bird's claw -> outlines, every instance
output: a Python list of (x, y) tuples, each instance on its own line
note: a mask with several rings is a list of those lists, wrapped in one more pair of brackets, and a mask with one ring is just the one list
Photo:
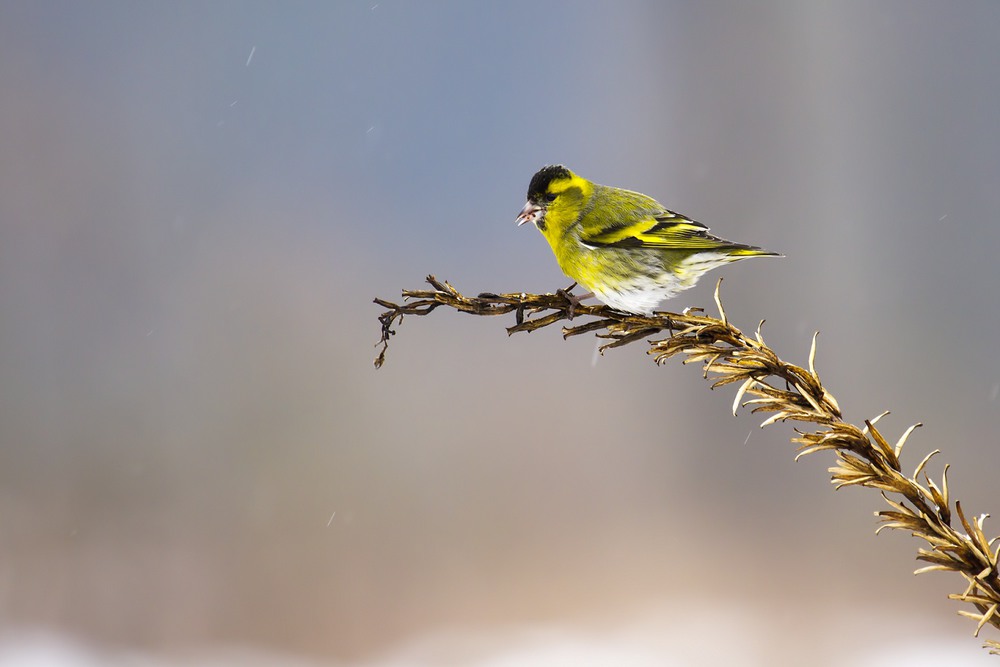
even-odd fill
[(588, 298), (593, 295), (589, 294), (580, 296), (578, 297), (570, 292), (578, 284), (575, 282), (566, 288), (557, 290), (556, 295), (560, 296), (568, 301), (567, 315), (567, 319), (572, 320), (575, 315), (575, 308), (580, 305), (583, 299)]

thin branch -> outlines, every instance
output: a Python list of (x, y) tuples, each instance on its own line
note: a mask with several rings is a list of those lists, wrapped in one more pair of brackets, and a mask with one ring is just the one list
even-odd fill
[[(928, 543), (917, 551), (917, 559), (929, 564), (915, 573), (946, 569), (961, 574), (967, 585), (963, 592), (948, 597), (969, 604), (977, 610), (958, 612), (976, 621), (976, 636), (986, 624), (1000, 629), (1000, 584), (997, 539), (988, 540), (983, 532), (984, 514), (969, 521), (960, 503), (954, 500), (954, 512), (961, 526), (952, 526), (952, 503), (945, 465), (940, 483), (935, 482), (924, 472), (932, 453), (922, 459), (911, 478), (901, 471), (900, 455), (909, 435), (919, 424), (909, 427), (895, 443), (890, 443), (874, 425), (880, 416), (864, 422), (864, 429), (844, 421), (836, 399), (825, 389), (815, 368), (816, 339), (814, 335), (807, 369), (783, 361), (764, 342), (759, 327), (753, 336), (748, 336), (728, 322), (717, 285), (715, 295), (719, 318), (691, 311), (640, 316), (623, 313), (602, 305), (579, 305), (563, 291), (556, 294), (484, 294), (467, 298), (448, 284), (428, 275), (427, 281), (433, 289), (404, 291), (402, 304), (375, 299), (386, 311), (379, 316), (382, 332), (375, 367), (382, 367), (393, 328), (406, 315), (425, 316), (441, 306), (476, 315), (515, 314), (515, 325), (507, 328), (508, 334), (536, 330), (559, 322), (587, 318), (584, 322), (562, 327), (563, 338), (592, 332), (608, 342), (600, 346), (600, 352), (667, 333), (667, 337), (650, 340), (648, 352), (659, 365), (678, 355), (684, 362), (703, 362), (705, 377), (715, 386), (740, 384), (733, 410), (750, 406), (752, 413), (771, 413), (760, 426), (787, 421), (809, 425), (805, 430), (797, 430), (798, 457), (828, 449), (836, 454), (836, 464), (829, 469), (835, 487), (860, 486), (878, 490), (890, 508), (876, 512), (883, 528), (905, 530)], [(990, 640), (984, 645), (994, 653), (1000, 652), (1000, 643)]]

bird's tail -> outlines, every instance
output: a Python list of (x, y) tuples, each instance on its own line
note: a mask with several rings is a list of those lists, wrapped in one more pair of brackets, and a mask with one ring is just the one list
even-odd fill
[(735, 243), (731, 243), (724, 248), (724, 252), (735, 260), (750, 257), (764, 256), (777, 257), (784, 257), (783, 254), (772, 252), (759, 247)]

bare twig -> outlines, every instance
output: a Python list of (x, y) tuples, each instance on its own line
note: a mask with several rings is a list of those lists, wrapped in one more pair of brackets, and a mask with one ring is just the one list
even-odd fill
[[(917, 551), (917, 559), (928, 563), (914, 572), (955, 571), (968, 583), (963, 592), (948, 597), (971, 605), (976, 611), (960, 610), (960, 614), (977, 621), (976, 634), (987, 624), (1000, 628), (1000, 591), (997, 538), (987, 539), (982, 529), (987, 514), (969, 519), (957, 499), (953, 509), (960, 525), (955, 527), (946, 465), (937, 483), (924, 470), (936, 450), (924, 458), (909, 477), (901, 471), (900, 453), (908, 437), (920, 424), (909, 427), (895, 443), (889, 443), (875, 425), (881, 415), (865, 422), (863, 428), (844, 422), (837, 401), (824, 387), (815, 368), (816, 339), (814, 335), (807, 369), (783, 361), (765, 343), (759, 326), (751, 337), (729, 324), (716, 286), (719, 319), (698, 313), (658, 313), (651, 316), (629, 315), (604, 306), (577, 304), (565, 294), (484, 294), (467, 298), (448, 284), (428, 275), (432, 290), (403, 291), (403, 305), (379, 299), (374, 302), (388, 309), (379, 317), (382, 326), (381, 349), (374, 362), (377, 368), (383, 364), (393, 325), (405, 315), (426, 315), (441, 306), (476, 315), (498, 315), (515, 312), (516, 322), (507, 332), (531, 331), (576, 317), (597, 318), (561, 329), (564, 337), (592, 332), (609, 341), (600, 347), (601, 352), (668, 332), (668, 337), (650, 341), (648, 351), (659, 365), (676, 355), (684, 356), (683, 363), (703, 362), (705, 378), (712, 380), (712, 388), (732, 384), (739, 385), (733, 411), (749, 406), (753, 413), (768, 413), (761, 427), (785, 420), (809, 425), (797, 431), (798, 457), (828, 449), (836, 455), (836, 463), (830, 470), (835, 487), (856, 486), (877, 489), (890, 508), (875, 512), (884, 528), (905, 530), (928, 543)], [(991, 653), (1000, 654), (1000, 642), (986, 641)]]

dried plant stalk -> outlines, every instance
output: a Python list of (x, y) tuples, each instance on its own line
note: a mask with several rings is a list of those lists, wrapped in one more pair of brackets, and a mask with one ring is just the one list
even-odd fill
[[(874, 425), (884, 414), (864, 422), (864, 429), (844, 421), (836, 400), (824, 387), (815, 368), (816, 335), (812, 340), (807, 369), (783, 361), (765, 343), (759, 326), (751, 337), (729, 324), (716, 286), (715, 298), (720, 317), (714, 318), (695, 311), (638, 316), (622, 313), (602, 305), (581, 305), (561, 290), (555, 294), (481, 294), (476, 297), (465, 297), (447, 283), (428, 275), (431, 290), (403, 291), (404, 304), (375, 299), (386, 310), (379, 318), (382, 327), (381, 348), (374, 365), (383, 365), (393, 324), (407, 315), (426, 315), (441, 306), (476, 315), (499, 315), (515, 312), (516, 322), (507, 333), (531, 331), (580, 316), (596, 319), (562, 329), (564, 338), (590, 332), (609, 341), (600, 347), (600, 352), (668, 332), (668, 337), (649, 341), (649, 352), (659, 365), (680, 354), (684, 363), (703, 362), (705, 378), (712, 380), (712, 386), (739, 385), (732, 412), (748, 405), (754, 413), (769, 413), (760, 426), (789, 421), (810, 425), (791, 440), (798, 444), (798, 457), (828, 449), (836, 455), (836, 464), (829, 469), (835, 487), (860, 486), (878, 490), (890, 508), (875, 512), (883, 528), (906, 530), (927, 543), (918, 550), (917, 559), (928, 563), (914, 572), (955, 571), (967, 580), (965, 591), (948, 597), (969, 604), (977, 611), (962, 610), (957, 612), (977, 622), (975, 634), (988, 624), (1000, 629), (1000, 580), (997, 565), (999, 549), (982, 532), (986, 514), (969, 519), (957, 500), (952, 503), (945, 465), (937, 483), (924, 470), (937, 449), (926, 456), (909, 476), (901, 470), (900, 452), (917, 424), (907, 429), (895, 443), (890, 443)], [(1000, 654), (1000, 642), (990, 640), (984, 645), (993, 654)], [(959, 525), (954, 527), (953, 506)]]

